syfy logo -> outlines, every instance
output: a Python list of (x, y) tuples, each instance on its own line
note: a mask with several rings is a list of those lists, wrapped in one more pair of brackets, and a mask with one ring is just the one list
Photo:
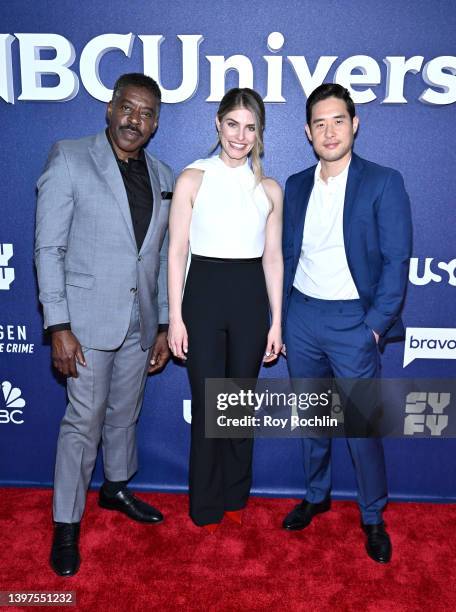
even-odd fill
[[(14, 75), (12, 45), (18, 40), (20, 64), (18, 68), (22, 90), (17, 100), (69, 101), (77, 95), (81, 82), (88, 93), (96, 99), (107, 102), (113, 94), (101, 81), (99, 70), (102, 58), (108, 53), (119, 52), (130, 58), (135, 44), (142, 46), (143, 72), (156, 80), (161, 87), (163, 103), (178, 103), (191, 99), (201, 82), (210, 82), (210, 93), (206, 101), (219, 102), (225, 93), (225, 78), (228, 71), (238, 72), (240, 87), (254, 87), (254, 65), (248, 55), (236, 54), (227, 57), (223, 55), (204, 55), (209, 65), (200, 62), (200, 46), (204, 40), (203, 34), (188, 34), (176, 35), (182, 47), (182, 78), (179, 86), (174, 89), (165, 88), (160, 79), (161, 48), (166, 38), (159, 34), (103, 34), (90, 39), (81, 52), (79, 60), (79, 79), (73, 67), (76, 60), (76, 51), (72, 42), (59, 34), (47, 33), (2, 33), (0, 37), (0, 98), (14, 104)], [(306, 97), (323, 82), (329, 80), (328, 73), (335, 68), (333, 80), (349, 89), (356, 104), (373, 102), (378, 97), (372, 88), (382, 84), (382, 74), (379, 62), (369, 55), (356, 55), (341, 59), (332, 55), (319, 57), (313, 72), (304, 54), (283, 56), (280, 52), (286, 42), (282, 32), (271, 32), (266, 40), (269, 54), (263, 55), (265, 50), (258, 50), (266, 65), (266, 88), (264, 102), (286, 103), (283, 93), (283, 72), (290, 69)], [(387, 68), (381, 104), (405, 104), (404, 87), (406, 78), (419, 74), (425, 86), (418, 100), (428, 105), (446, 105), (456, 102), (456, 56), (446, 55), (434, 57), (425, 62), (424, 56), (386, 56), (382, 61)], [(60, 81), (56, 86), (43, 86), (42, 75), (56, 75)], [(200, 65), (210, 72), (201, 78)], [(48, 52), (46, 59), (42, 57), (42, 51)], [(48, 51), (55, 55), (50, 60)]]
[(9, 424), (20, 425), (24, 423), (22, 409), (26, 404), (25, 400), (21, 396), (21, 389), (13, 387), (9, 381), (3, 381), (1, 384), (3, 399), (3, 401), (0, 401), (0, 406), (3, 405), (0, 409), (0, 424)]
[[(424, 265), (420, 266), (420, 258), (411, 258), (410, 263), (409, 280), (412, 284), (421, 286), (426, 285), (432, 282), (439, 283), (445, 278), (450, 286), (456, 286), (456, 259), (453, 259), (447, 263), (445, 262), (439, 262), (431, 266), (431, 265), (435, 258), (425, 258)], [(435, 270), (437, 268), (444, 272), (443, 276)]]
[[(443, 413), (445, 409), (450, 405), (451, 393), (423, 392), (410, 392), (407, 396), (405, 409), (406, 415), (404, 422), (404, 435), (411, 436), (429, 431), (432, 436), (441, 436), (448, 425), (448, 415)], [(428, 406), (431, 411), (427, 410)]]
[(456, 329), (452, 328), (406, 328), (406, 334), (404, 356), (403, 366), (404, 368), (416, 359), (456, 359)]
[(7, 267), (9, 261), (13, 255), (13, 245), (9, 243), (0, 243), (0, 290), (8, 290), (15, 277), (15, 273), (13, 267)]

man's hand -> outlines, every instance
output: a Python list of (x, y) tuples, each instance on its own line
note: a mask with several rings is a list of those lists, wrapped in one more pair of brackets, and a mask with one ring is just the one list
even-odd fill
[(148, 371), (149, 374), (155, 373), (163, 369), (166, 364), (169, 360), (171, 355), (168, 345), (167, 338), (167, 331), (158, 333), (152, 350), (150, 363)]
[(76, 362), (80, 365), (85, 367), (86, 363), (81, 345), (75, 335), (69, 330), (63, 330), (61, 331), (56, 331), (52, 333), (52, 361), (54, 366), (62, 375), (77, 378), (78, 376)]

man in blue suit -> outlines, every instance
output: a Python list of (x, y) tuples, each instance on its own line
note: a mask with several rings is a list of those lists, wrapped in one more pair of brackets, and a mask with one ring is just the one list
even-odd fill
[[(380, 368), (379, 350), (390, 339), (404, 339), (404, 328), (400, 317), (407, 281), (412, 236), (410, 204), (401, 175), (397, 171), (363, 160), (352, 152), (353, 142), (359, 123), (349, 91), (337, 84), (322, 84), (308, 97), (306, 108), (306, 133), (319, 160), (317, 165), (292, 176), (287, 180), (285, 192), (283, 249), (285, 270), (283, 316), (288, 367), (292, 378), (314, 378), (373, 379), (378, 377)], [(383, 522), (382, 513), (387, 500), (387, 486), (382, 442), (378, 437), (347, 438), (358, 484), (358, 499), (368, 555), (377, 562), (386, 563), (391, 559), (391, 543)], [(331, 440), (327, 438), (304, 438), (303, 444), (307, 491), (305, 499), (288, 514), (282, 524), (286, 530), (304, 529), (316, 514), (329, 510), (331, 485)], [(374, 414), (362, 414), (368, 422)]]

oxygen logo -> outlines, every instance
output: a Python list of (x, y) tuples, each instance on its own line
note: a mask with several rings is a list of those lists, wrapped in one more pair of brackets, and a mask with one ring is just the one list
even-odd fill
[(0, 321), (0, 353), (30, 354), (34, 353), (35, 344), (28, 341), (27, 325), (4, 324)]
[(21, 391), (18, 387), (13, 387), (9, 381), (3, 381), (1, 384), (3, 401), (0, 400), (0, 406), (3, 405), (0, 409), (0, 424), (6, 424), (11, 423), (16, 425), (20, 425), (24, 423), (22, 409), (26, 404), (25, 400), (21, 397)]
[(10, 243), (0, 243), (0, 290), (8, 290), (15, 277), (14, 269), (12, 267), (8, 267), (8, 261), (12, 258), (13, 254), (13, 245)]
[(420, 258), (411, 258), (410, 263), (409, 280), (412, 284), (420, 286), (426, 285), (432, 282), (439, 283), (443, 280), (446, 280), (449, 285), (456, 286), (456, 259), (453, 259), (448, 262), (439, 262), (432, 264), (434, 258), (424, 258), (424, 264), (420, 263)]
[(407, 395), (405, 408), (406, 416), (404, 422), (404, 435), (408, 436), (412, 436), (418, 433), (430, 432), (431, 436), (442, 436), (442, 432), (448, 427), (448, 415), (443, 413), (445, 409), (450, 405), (451, 393), (425, 392), (411, 392)]

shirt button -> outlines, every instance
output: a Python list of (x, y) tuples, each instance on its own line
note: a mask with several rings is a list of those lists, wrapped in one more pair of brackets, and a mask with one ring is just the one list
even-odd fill
[(139, 261), (142, 261), (142, 256), (140, 255), (138, 255), (137, 260), (137, 261), (141, 262)]

